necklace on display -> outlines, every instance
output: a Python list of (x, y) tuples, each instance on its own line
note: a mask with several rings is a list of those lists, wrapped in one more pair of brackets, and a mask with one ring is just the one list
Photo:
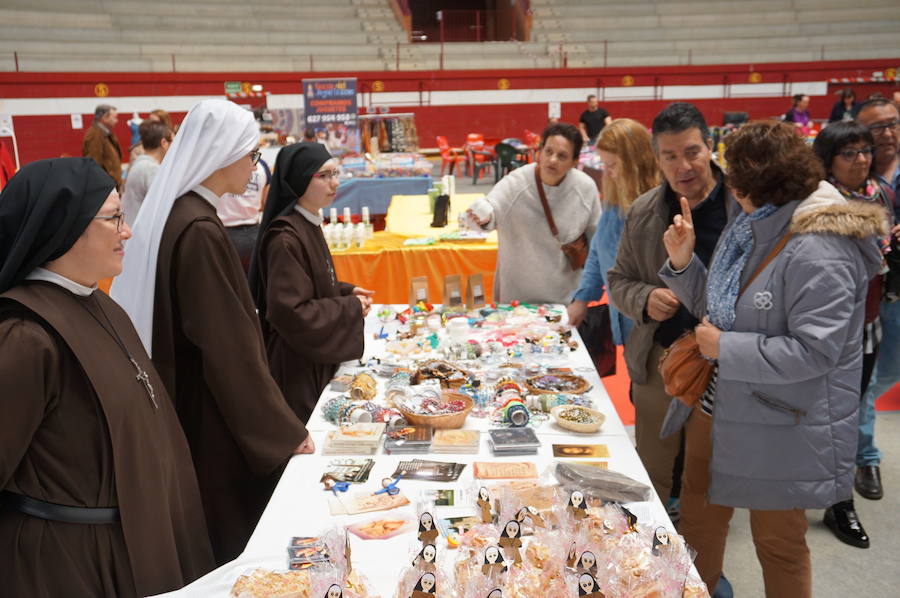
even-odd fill
[(92, 296), (98, 308), (103, 315), (107, 323), (108, 329), (87, 306), (79, 302), (87, 312), (98, 324), (103, 329), (111, 336), (126, 356), (135, 369), (135, 380), (142, 385), (150, 400), (154, 408), (158, 410), (159, 406), (147, 371), (140, 367), (140, 366), (120, 338), (109, 318), (98, 301)]

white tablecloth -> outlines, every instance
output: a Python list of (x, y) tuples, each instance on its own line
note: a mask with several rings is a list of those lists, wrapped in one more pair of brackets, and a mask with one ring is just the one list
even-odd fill
[[(287, 565), (287, 547), (292, 536), (316, 536), (337, 525), (347, 525), (373, 518), (377, 512), (348, 516), (331, 516), (328, 505), (329, 492), (324, 491), (319, 480), (329, 461), (338, 457), (320, 455), (326, 433), (335, 427), (323, 419), (318, 406), (307, 426), (317, 443), (317, 454), (296, 456), (291, 459), (270, 501), (244, 551), (237, 559), (215, 570), (179, 591), (159, 595), (174, 598), (201, 597), (206, 598), (227, 597), (237, 576), (258, 567), (282, 571)], [(650, 486), (650, 480), (582, 344), (577, 351), (566, 354), (554, 364), (570, 366), (593, 385), (588, 395), (593, 399), (595, 408), (606, 415), (606, 420), (599, 433), (590, 435), (568, 433), (549, 421), (536, 429), (542, 445), (537, 456), (494, 457), (489, 449), (486, 432), (482, 434), (481, 449), (479, 455), (386, 455), (381, 448), (375, 456), (375, 465), (366, 484), (351, 486), (351, 491), (359, 488), (375, 490), (380, 488), (380, 480), (392, 473), (399, 461), (417, 458), (468, 463), (475, 461), (533, 461), (542, 475), (553, 466), (552, 443), (606, 444), (609, 451), (608, 467)], [(386, 598), (393, 597), (399, 570), (408, 564), (414, 537), (411, 532), (386, 540), (363, 540), (350, 534), (354, 567), (368, 577), (377, 593)], [(404, 514), (415, 519), (416, 500), (422, 490), (437, 488), (469, 488), (473, 486), (473, 467), (467, 466), (457, 482), (445, 484), (424, 481), (402, 480), (399, 485), (412, 504), (387, 512), (391, 515)], [(664, 507), (654, 494), (653, 501), (628, 504), (640, 521), (665, 525), (673, 531)], [(382, 327), (371, 315), (366, 326), (367, 345), (364, 358), (384, 355), (384, 341), (372, 341), (372, 333)], [(465, 428), (486, 430), (491, 427), (488, 419), (469, 416)], [(442, 518), (460, 513), (460, 507), (436, 507), (435, 518)], [(319, 405), (337, 393), (326, 390), (320, 398)], [(454, 551), (442, 550), (442, 558), (453, 559)], [(358, 364), (345, 364), (344, 369), (355, 370)], [(474, 514), (474, 507), (461, 512)]]

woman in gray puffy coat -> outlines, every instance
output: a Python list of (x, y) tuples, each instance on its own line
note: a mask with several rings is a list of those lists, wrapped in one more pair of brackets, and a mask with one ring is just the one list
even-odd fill
[(718, 364), (712, 384), (687, 420), (680, 531), (697, 551), (696, 568), (710, 589), (715, 587), (721, 572), (728, 526), (734, 507), (749, 508), (754, 542), (763, 571), (767, 597), (811, 597), (811, 562), (805, 539), (807, 524), (804, 509), (825, 508), (852, 495), (862, 355), (861, 334), (867, 283), (883, 264), (876, 238), (887, 230), (882, 208), (846, 200), (832, 185), (821, 180), (825, 174), (815, 155), (787, 124), (754, 122), (732, 135), (725, 157), (729, 165), (727, 182), (744, 211), (722, 235), (708, 271), (693, 253), (694, 233), (689, 210), (685, 206), (663, 237), (670, 258), (659, 274), (688, 309), (704, 320), (695, 330), (701, 353)]

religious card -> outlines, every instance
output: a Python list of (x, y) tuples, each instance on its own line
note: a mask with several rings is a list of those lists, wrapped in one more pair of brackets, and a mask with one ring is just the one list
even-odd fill
[(452, 429), (440, 429), (435, 431), (431, 446), (432, 453), (462, 453), (467, 454), (479, 452), (480, 442), (480, 432), (476, 430)]
[(429, 489), (421, 491), (420, 496), (423, 500), (431, 502), (436, 506), (454, 506), (456, 501), (456, 491), (453, 489)]
[(374, 464), (374, 460), (366, 458), (347, 458), (345, 459), (335, 459), (330, 461), (322, 477), (322, 481), (328, 476), (339, 482), (363, 483), (368, 480), (369, 475)]
[(489, 429), (490, 439), (494, 449), (497, 450), (531, 449), (539, 447), (541, 444), (533, 428), (523, 427), (514, 427), (510, 428)]
[(443, 482), (451, 482), (456, 481), (465, 467), (465, 464), (431, 461), (414, 459), (410, 461), (403, 461), (398, 464), (392, 476), (395, 477), (402, 476), (403, 479), (424, 480)]
[(289, 562), (289, 568), (292, 570), (299, 570), (306, 569), (329, 562), (330, 558), (326, 544), (320, 538), (314, 537), (293, 537), (288, 548)]
[(330, 511), (332, 515), (353, 515), (361, 513), (389, 510), (410, 504), (409, 499), (401, 492), (395, 495), (387, 493), (375, 494), (370, 491), (359, 490), (361, 491), (350, 492), (328, 497)]
[(537, 468), (535, 464), (530, 462), (509, 462), (499, 461), (497, 462), (477, 462), (473, 463), (474, 469), (474, 477), (481, 479), (507, 479), (538, 478), (538, 473)]
[(591, 458), (609, 458), (609, 451), (607, 445), (603, 444), (553, 444), (553, 457), (558, 458), (588, 457)]
[(398, 426), (389, 426), (385, 431), (384, 449), (386, 454), (401, 453), (426, 453), (430, 451), (432, 440), (432, 428), (429, 426), (417, 425), (402, 425)]

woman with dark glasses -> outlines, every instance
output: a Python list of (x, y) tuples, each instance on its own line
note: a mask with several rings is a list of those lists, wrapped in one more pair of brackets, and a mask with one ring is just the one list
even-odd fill
[[(869, 129), (855, 122), (850, 121), (831, 124), (819, 134), (814, 144), (813, 149), (824, 165), (829, 181), (846, 199), (883, 205), (888, 222), (892, 225), (893, 212), (888, 190), (883, 187), (872, 171), (874, 138)], [(883, 291), (884, 274), (880, 273), (871, 279), (867, 293), (863, 339), (863, 365), (860, 396), (864, 398), (876, 361), (882, 336), (879, 309)], [(869, 548), (869, 538), (858, 517), (852, 498), (832, 505), (825, 513), (824, 522), (842, 542), (861, 548)], [(859, 407), (859, 441), (856, 457), (857, 468), (863, 471), (868, 464), (868, 454), (877, 451), (874, 445), (874, 428), (875, 412), (873, 400), (861, 400)], [(889, 236), (882, 240), (882, 250), (886, 253), (889, 248)]]
[(339, 183), (337, 165), (323, 144), (303, 142), (287, 146), (279, 151), (250, 274), (250, 286), (255, 298), (265, 338), (270, 370), (289, 404), (302, 421), (307, 421), (322, 391), (333, 376), (339, 364), (362, 356), (364, 347), (364, 318), (371, 306), (373, 292), (338, 280), (330, 253), (321, 228), (322, 219), (318, 213), (334, 201)]

